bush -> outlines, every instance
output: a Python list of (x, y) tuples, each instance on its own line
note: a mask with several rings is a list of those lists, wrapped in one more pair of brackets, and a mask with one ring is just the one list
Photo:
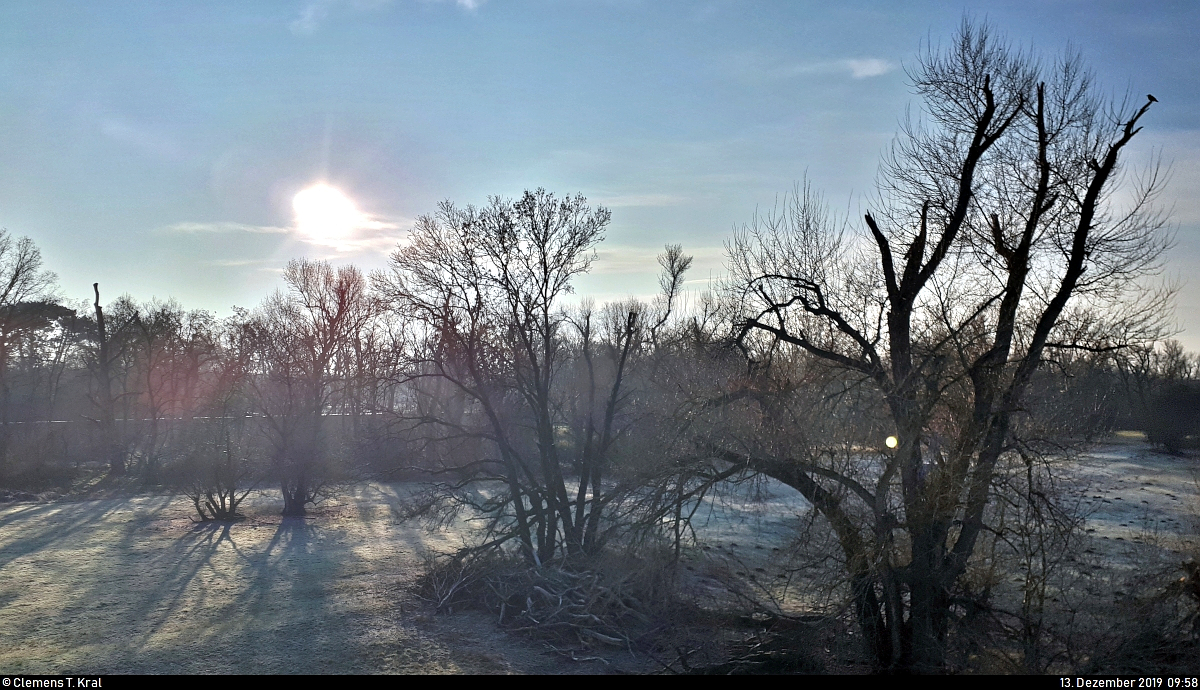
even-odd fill
[(1158, 395), (1148, 405), (1147, 418), (1145, 423), (1147, 436), (1149, 441), (1164, 448), (1170, 452), (1177, 452), (1195, 446), (1197, 437), (1200, 437), (1200, 389), (1184, 384), (1179, 384), (1169, 388)]
[(181, 444), (183, 448), (181, 456), (169, 469), (169, 481), (175, 489), (190, 498), (201, 521), (232, 520), (242, 517), (238, 510), (241, 503), (258, 484), (261, 474), (250, 459), (254, 450), (243, 442), (246, 436), (244, 424), (231, 424), (229, 419), (220, 418), (215, 429), (198, 428), (188, 443)]
[(1122, 612), (1120, 634), (1106, 645), (1102, 643), (1083, 673), (1092, 674), (1195, 674), (1200, 658), (1200, 565), (1193, 558), (1181, 564), (1185, 575), (1169, 585), (1159, 595), (1130, 602)]

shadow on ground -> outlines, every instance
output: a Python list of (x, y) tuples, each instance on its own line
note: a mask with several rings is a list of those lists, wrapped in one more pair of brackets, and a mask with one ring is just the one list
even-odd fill
[(157, 496), (0, 507), (0, 673), (402, 673), (552, 671), (559, 661), (535, 646), (493, 635), (484, 625), (464, 626), (422, 614), (422, 604), (408, 593), (425, 548), (453, 546), (461, 534), (429, 535), (415, 526), (396, 524), (391, 512), (403, 498), (403, 488), (368, 484), (303, 518), (279, 518), (278, 505), (267, 496), (247, 505), (248, 519), (231, 523), (194, 523), (185, 499)]

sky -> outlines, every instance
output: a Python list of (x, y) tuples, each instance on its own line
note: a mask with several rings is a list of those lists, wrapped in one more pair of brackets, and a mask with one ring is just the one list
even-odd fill
[[(1128, 153), (1134, 167), (1159, 155), (1172, 173), (1161, 202), (1171, 211), (1175, 238), (1163, 278), (1178, 281), (1178, 336), (1190, 350), (1200, 350), (1200, 50), (1200, 3), (1043, 0), (1039, 2), (846, 2), (678, 0), (306, 0), (282, 2), (39, 2), (0, 4), (0, 227), (34, 240), (66, 299), (87, 299), (98, 281), (104, 302), (126, 293), (138, 300), (174, 297), (186, 308), (228, 314), (233, 306), (253, 307), (280, 284), (285, 262), (302, 256), (379, 270), (415, 220), (446, 199), (465, 206), (541, 187), (561, 195), (578, 193), (613, 212), (593, 273), (577, 281), (576, 290), (603, 300), (655, 292), (658, 254), (666, 243), (681, 243), (695, 258), (691, 285), (702, 285), (723, 271), (725, 240), (805, 178), (835, 207), (856, 217), (865, 209), (879, 164), (907, 110), (920, 107), (904, 72), (923, 48), (948, 41), (964, 17), (985, 21), (1012, 42), (1053, 57), (1069, 46), (1080, 51), (1106, 92), (1158, 98)], [(345, 234), (314, 232), (293, 203), (298, 192), (318, 186), (354, 220)]]

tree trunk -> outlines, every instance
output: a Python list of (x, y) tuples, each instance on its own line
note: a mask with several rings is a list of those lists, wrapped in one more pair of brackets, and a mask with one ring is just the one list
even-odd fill
[(99, 389), (100, 422), (102, 459), (109, 465), (111, 475), (124, 475), (126, 470), (125, 461), (116, 440), (114, 401), (112, 395), (110, 366), (111, 362), (110, 345), (103, 312), (100, 302), (98, 283), (94, 283), (95, 301), (94, 305), (97, 323), (99, 342), (99, 358), (97, 370)]
[(299, 479), (293, 482), (283, 482), (281, 488), (284, 500), (284, 508), (282, 514), (285, 517), (302, 517), (306, 515), (307, 491), (308, 487), (303, 479)]
[(866, 573), (855, 574), (851, 579), (855, 615), (862, 634), (866, 651), (873, 657), (872, 662), (876, 671), (886, 671), (892, 667), (895, 660), (889, 621), (884, 619), (882, 608), (875, 589), (875, 580)]

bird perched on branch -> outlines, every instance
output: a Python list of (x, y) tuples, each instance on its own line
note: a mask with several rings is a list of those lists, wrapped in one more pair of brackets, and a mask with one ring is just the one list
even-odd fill
[(1149, 101), (1153, 103), (1158, 102), (1158, 101), (1152, 94), (1148, 94), (1147, 96)]

